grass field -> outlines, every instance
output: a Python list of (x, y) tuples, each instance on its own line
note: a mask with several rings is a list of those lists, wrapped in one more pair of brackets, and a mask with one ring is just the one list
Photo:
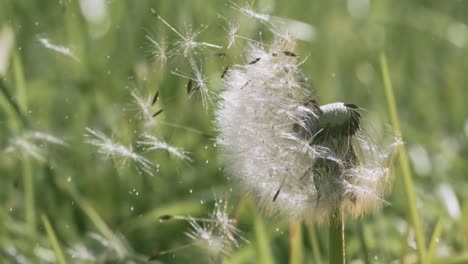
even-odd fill
[[(466, 103), (468, 96), (468, 3), (464, 1), (379, 1), (359, 0), (337, 1), (289, 1), (261, 0), (252, 3), (197, 0), (191, 1), (134, 1), (74, 0), (52, 1), (0, 0), (0, 227), (0, 263), (145, 263), (151, 257), (155, 263), (325, 263), (329, 258), (327, 224), (317, 225), (310, 219), (299, 222), (263, 214), (252, 195), (248, 195), (224, 170), (223, 157), (215, 142), (217, 132), (213, 123), (217, 95), (222, 89), (221, 75), (226, 66), (242, 62), (247, 44), (246, 38), (268, 43), (272, 39), (271, 29), (262, 20), (241, 12), (245, 6), (298, 29), (300, 39), (294, 51), (303, 62), (301, 68), (319, 101), (325, 103), (339, 101), (354, 103), (365, 109), (362, 113), (364, 122), (373, 130), (379, 143), (389, 134), (399, 131), (405, 143), (395, 161), (392, 193), (385, 198), (388, 203), (382, 210), (365, 215), (362, 219), (346, 221), (346, 258), (348, 263), (433, 263), (468, 263), (468, 119)], [(197, 227), (203, 229), (208, 223), (188, 218), (213, 218), (212, 211), (227, 213), (241, 233), (219, 253), (214, 244), (204, 245), (203, 239), (190, 237)], [(188, 82), (198, 77), (206, 78), (209, 98), (196, 90), (187, 95)], [(228, 49), (230, 26), (239, 25), (235, 41)], [(163, 215), (172, 215), (174, 219), (160, 221)], [(188, 47), (179, 45), (190, 43), (190, 36), (196, 43)], [(147, 136), (156, 137), (169, 145), (154, 141)], [(157, 90), (159, 100), (151, 104)], [(165, 110), (152, 118), (161, 109)]]

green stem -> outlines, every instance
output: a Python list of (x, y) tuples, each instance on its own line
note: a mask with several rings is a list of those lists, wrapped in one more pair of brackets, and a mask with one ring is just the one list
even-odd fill
[(358, 221), (357, 225), (360, 243), (361, 247), (361, 251), (363, 255), (363, 261), (365, 264), (369, 264), (371, 263), (369, 259), (368, 249), (364, 234), (363, 223), (360, 221)]
[(308, 221), (307, 224), (308, 222), (307, 226), (309, 230), (309, 238), (311, 245), (313, 254), (313, 258), (314, 262), (312, 263), (322, 263), (320, 251), (319, 242), (317, 236), (317, 235), (314, 224), (312, 222)]
[(344, 228), (344, 220), (341, 213), (338, 209), (330, 216), (329, 223), (329, 244), (330, 264), (345, 264), (345, 251)]
[(6, 99), (14, 111), (14, 113), (18, 116), (21, 121), (23, 125), (27, 127), (29, 125), (29, 121), (28, 120), (23, 113), (18, 103), (13, 96), (9, 91), (5, 83), (1, 77), (0, 79), (0, 92)]
[[(418, 249), (419, 259), (420, 263), (425, 264), (426, 262), (426, 253), (424, 233), (421, 225), (420, 218), (417, 208), (416, 196), (414, 190), (413, 182), (410, 167), (406, 150), (403, 144), (399, 150), (399, 160), (402, 171), (403, 181), (403, 186), (408, 200), (407, 204), (412, 225), (415, 232)], [(389, 109), (391, 122), (396, 131), (398, 137), (401, 137), (401, 131), (400, 124), (397, 112), (396, 102), (390, 77), (386, 56), (381, 53), (380, 60), (381, 68), (385, 92)]]

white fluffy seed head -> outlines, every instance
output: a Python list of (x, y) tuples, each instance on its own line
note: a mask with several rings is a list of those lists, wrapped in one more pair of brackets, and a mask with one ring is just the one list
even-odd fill
[(360, 115), (356, 106), (352, 104), (336, 103), (320, 106), (311, 96), (300, 70), (296, 55), (293, 53), (294, 41), (278, 38), (268, 49), (261, 45), (252, 44), (247, 53), (246, 64), (234, 66), (224, 77), (224, 90), (221, 94), (216, 113), (216, 121), (220, 134), (217, 142), (225, 149), (227, 160), (227, 168), (230, 174), (236, 175), (246, 188), (256, 194), (264, 208), (268, 211), (285, 214), (294, 218), (312, 214), (319, 221), (336, 209), (357, 217), (368, 209), (376, 208), (383, 203), (382, 197), (388, 185), (389, 169), (386, 162), (389, 156), (379, 151), (360, 128)]

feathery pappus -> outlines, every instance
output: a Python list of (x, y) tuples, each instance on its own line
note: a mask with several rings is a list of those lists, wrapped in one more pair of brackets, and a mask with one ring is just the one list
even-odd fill
[(227, 161), (227, 169), (230, 174), (236, 175), (246, 188), (257, 195), (261, 203), (266, 210), (274, 213), (285, 214), (293, 218), (302, 217), (311, 213), (318, 222), (337, 210), (354, 217), (360, 217), (366, 210), (377, 208), (384, 203), (383, 196), (389, 188), (390, 160), (398, 141), (384, 150), (375, 145), (361, 125), (361, 116), (359, 107), (354, 104), (339, 102), (320, 105), (313, 97), (304, 80), (304, 75), (299, 68), (298, 55), (292, 51), (294, 47), (294, 40), (277, 37), (269, 47), (254, 42), (247, 51), (247, 63), (240, 65), (233, 65), (223, 78), (224, 89), (220, 96), (216, 112), (216, 124), (219, 131), (218, 143), (225, 150)]

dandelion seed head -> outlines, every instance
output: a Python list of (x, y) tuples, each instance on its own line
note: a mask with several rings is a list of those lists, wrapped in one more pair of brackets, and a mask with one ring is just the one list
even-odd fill
[(312, 214), (319, 222), (334, 210), (340, 210), (354, 217), (358, 217), (367, 210), (379, 207), (385, 202), (382, 198), (388, 188), (388, 180), (390, 172), (388, 160), (391, 155), (387, 155), (371, 141), (361, 126), (359, 109), (356, 105), (338, 102), (320, 106), (313, 98), (299, 67), (301, 63), (293, 51), (295, 44), (292, 37), (279, 35), (274, 32), (276, 38), (269, 47), (253, 42), (246, 51), (247, 63), (234, 66), (223, 80), (225, 90), (221, 93), (216, 114), (216, 123), (220, 133), (218, 143), (226, 151), (228, 171), (236, 176), (248, 190), (256, 194), (266, 211), (276, 214), (284, 214), (293, 218), (297, 218)]

